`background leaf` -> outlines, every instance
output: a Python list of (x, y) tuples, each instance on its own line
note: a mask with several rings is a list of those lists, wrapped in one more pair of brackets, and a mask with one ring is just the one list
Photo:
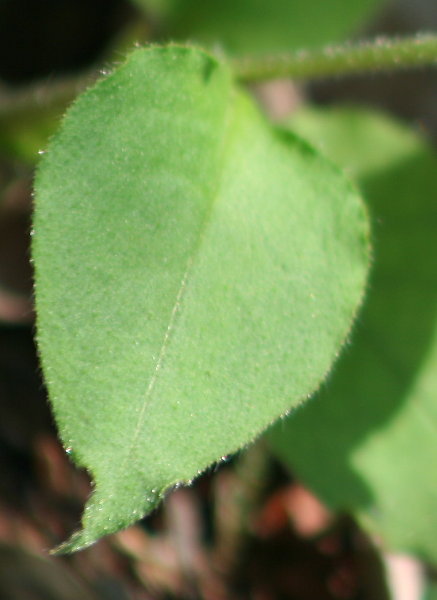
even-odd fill
[(367, 260), (367, 223), (356, 192), (336, 169), (290, 134), (269, 128), (244, 95), (233, 86), (227, 69), (199, 50), (170, 47), (135, 51), (126, 64), (82, 96), (71, 109), (42, 164), (37, 179), (34, 245), (39, 346), (50, 396), (65, 445), (71, 447), (75, 460), (90, 470), (97, 486), (84, 514), (83, 528), (64, 549), (77, 549), (132, 523), (153, 508), (169, 486), (191, 479), (211, 462), (251, 441), (262, 429), (317, 387), (337, 353), (362, 294)]
[(430, 585), (427, 589), (424, 597), (423, 600), (437, 600), (437, 586), (435, 585)]
[(303, 0), (232, 0), (145, 0), (136, 0), (137, 3), (165, 18), (162, 25), (164, 32), (172, 39), (189, 39), (213, 46), (218, 45), (231, 53), (259, 53), (315, 47), (338, 41), (354, 33), (384, 3), (380, 0), (325, 0), (308, 2)]
[(437, 186), (437, 159), (423, 141), (404, 127), (382, 115), (358, 109), (338, 109), (326, 111), (306, 110), (296, 117), (291, 127), (308, 135), (313, 142), (355, 174), (370, 205), (374, 226), (374, 263), (366, 304), (355, 328), (350, 347), (345, 352), (334, 373), (315, 400), (271, 431), (269, 438), (273, 448), (320, 497), (332, 507), (356, 511), (361, 518), (376, 534), (395, 547), (415, 551), (429, 558), (437, 559), (437, 482), (435, 464), (437, 449), (437, 339), (436, 316), (437, 302), (437, 214), (434, 190)]
[[(0, 117), (0, 152), (4, 155), (18, 159), (29, 164), (36, 163), (38, 156), (38, 152), (42, 151), (47, 143), (48, 138), (55, 130), (60, 116), (59, 111), (53, 110), (29, 112), (18, 114), (19, 115), (10, 114), (5, 117)], [(37, 112), (37, 116), (33, 113)]]
[(178, 4), (178, 0), (132, 0), (134, 4), (138, 5), (140, 8), (145, 9), (147, 13), (150, 13), (154, 16), (160, 18), (166, 18), (173, 12), (174, 12)]

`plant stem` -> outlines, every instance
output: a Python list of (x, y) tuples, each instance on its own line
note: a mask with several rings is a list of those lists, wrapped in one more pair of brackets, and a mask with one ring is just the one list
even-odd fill
[(288, 77), (296, 79), (305, 79), (324, 78), (333, 76), (395, 70), (428, 65), (437, 65), (437, 34), (418, 34), (417, 36), (394, 39), (384, 38), (377, 38), (372, 41), (328, 47), (318, 50), (298, 51), (294, 53), (268, 57), (249, 57), (234, 60), (232, 64), (235, 77), (241, 82), (255, 82), (264, 80)]
[(21, 89), (16, 90), (5, 85), (0, 85), (0, 119), (18, 117), (31, 111), (35, 113), (41, 113), (59, 107), (63, 110), (82, 91), (96, 80), (98, 73), (94, 71), (87, 72), (89, 73), (57, 79), (53, 81), (44, 81), (29, 85)]

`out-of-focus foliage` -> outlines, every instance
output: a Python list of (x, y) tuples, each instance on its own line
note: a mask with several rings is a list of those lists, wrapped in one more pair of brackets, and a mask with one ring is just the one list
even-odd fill
[(334, 372), (314, 399), (275, 427), (270, 434), (271, 446), (321, 498), (334, 508), (356, 512), (371, 529), (393, 547), (417, 552), (433, 560), (437, 560), (437, 476), (435, 466), (437, 451), (437, 234), (437, 208), (435, 194), (437, 187), (437, 157), (425, 142), (406, 128), (385, 116), (360, 109), (306, 110), (295, 116), (289, 127), (311, 139), (314, 144), (339, 163), (356, 179), (369, 206), (373, 224), (373, 267), (366, 301), (348, 346)]
[(316, 2), (303, 0), (136, 0), (136, 3), (160, 17), (162, 32), (171, 39), (188, 40), (220, 48), (231, 53), (260, 53), (314, 47), (338, 41), (352, 34), (362, 26), (363, 22), (370, 18), (383, 3), (381, 0), (333, 0)]

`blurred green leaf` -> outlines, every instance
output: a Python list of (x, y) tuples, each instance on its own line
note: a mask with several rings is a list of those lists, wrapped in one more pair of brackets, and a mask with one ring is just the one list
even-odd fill
[(367, 222), (358, 195), (339, 171), (291, 134), (271, 128), (232, 82), (227, 68), (199, 50), (173, 47), (134, 51), (127, 63), (80, 97), (70, 110), (37, 175), (34, 245), (39, 346), (48, 389), (65, 446), (69, 446), (76, 461), (90, 470), (97, 486), (84, 514), (83, 527), (63, 549), (72, 550), (86, 546), (103, 535), (129, 525), (152, 509), (171, 485), (189, 481), (210, 463), (248, 443), (265, 427), (317, 387), (339, 350), (363, 291), (367, 261)]
[(348, 37), (363, 25), (383, 3), (382, 0), (320, 0), (316, 2), (301, 0), (136, 0), (137, 3), (164, 16), (168, 20), (163, 22), (163, 27), (170, 39), (189, 39), (204, 44), (220, 47), (233, 54), (274, 52), (322, 46)]
[(437, 269), (437, 207), (435, 193), (437, 186), (437, 159), (425, 142), (404, 127), (382, 115), (358, 109), (339, 109), (325, 111), (307, 110), (296, 116), (291, 125), (292, 129), (309, 136), (318, 147), (342, 164), (357, 179), (370, 206), (374, 227), (374, 263), (366, 304), (358, 320), (350, 343), (331, 377), (314, 400), (275, 427), (269, 435), (272, 447), (325, 502), (337, 509), (353, 510), (380, 537), (392, 546), (417, 552), (435, 560), (437, 556), (437, 481), (435, 463), (437, 452)]
[(29, 110), (23, 114), (6, 116), (0, 119), (0, 152), (6, 156), (18, 159), (30, 164), (36, 163), (38, 157), (38, 153), (46, 147), (49, 138), (55, 131), (59, 122), (60, 115), (58, 111), (44, 111), (44, 112)]
[(159, 18), (165, 18), (172, 14), (175, 10), (180, 0), (132, 0), (132, 2), (141, 8), (146, 10), (146, 12), (151, 14)]
[(437, 600), (437, 585), (430, 585), (427, 589), (423, 598), (423, 600)]

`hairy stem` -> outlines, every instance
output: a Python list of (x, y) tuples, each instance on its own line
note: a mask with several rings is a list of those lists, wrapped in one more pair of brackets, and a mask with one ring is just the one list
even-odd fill
[(267, 57), (249, 57), (234, 60), (232, 64), (236, 78), (241, 82), (255, 82), (264, 80), (288, 77), (296, 79), (305, 79), (324, 78), (342, 75), (384, 71), (391, 71), (427, 65), (437, 65), (437, 34), (419, 34), (415, 36), (396, 39), (378, 38), (372, 41), (328, 47), (318, 50), (298, 51), (294, 53)]

